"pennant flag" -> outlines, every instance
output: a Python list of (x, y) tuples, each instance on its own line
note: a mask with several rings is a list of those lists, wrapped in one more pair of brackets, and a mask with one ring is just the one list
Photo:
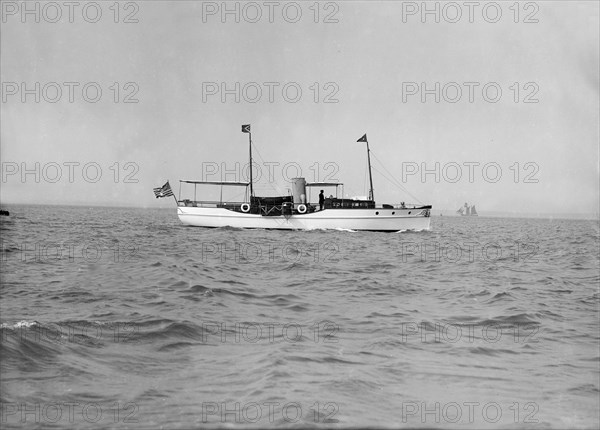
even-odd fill
[(356, 141), (358, 142), (367, 142), (367, 136), (365, 133), (361, 138)]
[(251, 125), (249, 124), (245, 125), (242, 125), (242, 132), (245, 133), (251, 133)]
[(158, 187), (153, 189), (156, 198), (160, 198), (165, 197), (174, 196), (174, 195), (170, 186), (169, 182), (167, 181), (162, 187)]

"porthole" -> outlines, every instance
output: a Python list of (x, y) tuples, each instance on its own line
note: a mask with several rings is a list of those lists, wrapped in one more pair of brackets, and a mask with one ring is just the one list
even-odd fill
[(409, 211), (408, 213), (410, 216), (411, 212), (411, 211)]
[(378, 211), (374, 214), (379, 215), (379, 212)]
[(394, 212), (393, 210), (392, 215), (395, 215), (395, 211)]

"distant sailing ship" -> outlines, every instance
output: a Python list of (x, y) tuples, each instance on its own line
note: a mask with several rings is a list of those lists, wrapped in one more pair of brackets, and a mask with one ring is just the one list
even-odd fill
[[(366, 143), (368, 159), (370, 187), (368, 198), (349, 198), (338, 197), (338, 188), (344, 184), (339, 183), (315, 182), (309, 183), (303, 178), (293, 178), (291, 195), (275, 197), (259, 197), (254, 195), (252, 169), (252, 142), (250, 125), (242, 125), (242, 132), (249, 134), (250, 174), (249, 182), (208, 181), (196, 181), (180, 180), (180, 196), (176, 199), (168, 181), (162, 186), (154, 189), (156, 198), (173, 196), (177, 204), (177, 214), (183, 224), (202, 227), (224, 227), (278, 229), (343, 229), (377, 231), (428, 230), (430, 226), (430, 217), (431, 205), (413, 204), (391, 204), (375, 205), (369, 148), (366, 134), (357, 141)], [(246, 187), (245, 200), (237, 202), (219, 200), (215, 201), (199, 200), (196, 195), (196, 189), (198, 185), (231, 186)], [(310, 202), (306, 192), (312, 187), (322, 188), (335, 187), (336, 197), (331, 196), (318, 203)], [(181, 184), (192, 184), (194, 188), (193, 199), (181, 199)]]
[(476, 210), (475, 205), (469, 206), (466, 202), (463, 207), (459, 208), (456, 212), (462, 216), (478, 216), (478, 214)]

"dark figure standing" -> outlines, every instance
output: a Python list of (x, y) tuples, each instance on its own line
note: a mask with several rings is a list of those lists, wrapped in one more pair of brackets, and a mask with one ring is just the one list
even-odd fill
[(319, 196), (319, 202), (320, 210), (323, 210), (324, 206), (325, 197), (324, 196), (324, 190), (321, 190)]

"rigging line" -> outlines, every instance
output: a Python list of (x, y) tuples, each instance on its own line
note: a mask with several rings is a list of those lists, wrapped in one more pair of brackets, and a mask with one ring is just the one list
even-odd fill
[(418, 203), (420, 204), (424, 204), (421, 200), (405, 188), (397, 184), (382, 172), (375, 167), (372, 168), (377, 171), (384, 178), (391, 183), (402, 190), (402, 191), (413, 199)]
[(385, 166), (381, 160), (379, 160), (377, 156), (371, 151), (375, 159), (379, 162), (381, 166), (395, 182), (395, 185), (411, 196), (411, 197), (416, 199), (417, 201), (418, 202), (422, 204), (422, 202), (410, 193), (393, 175)]
[[(378, 170), (377, 170), (381, 175), (398, 188), (407, 193), (409, 193), (409, 192), (402, 184), (397, 181), (395, 177), (391, 176), (391, 174), (388, 170), (386, 174)], [(375, 167), (372, 168), (375, 169)]]
[(239, 193), (233, 196), (226, 200), (223, 201), (228, 202), (239, 202), (239, 200), (233, 200), (234, 198), (236, 199), (242, 196), (243, 193), (245, 199), (245, 196), (246, 192), (242, 193)]
[[(283, 194), (283, 192), (279, 187), (276, 182), (273, 182), (269, 181), (270, 177), (267, 181), (272, 190), (279, 194)], [(264, 166), (265, 164), (266, 166), (265, 162), (256, 145), (252, 141), (252, 146), (258, 155)], [(261, 173), (262, 175), (262, 171), (261, 169)]]
[[(424, 203), (419, 200), (419, 199), (408, 191), (407, 189), (402, 190), (412, 198), (416, 200), (417, 203), (422, 204)], [(371, 168), (375, 170), (379, 173), (387, 180), (393, 184), (395, 185), (389, 178), (376, 168), (374, 167)]]
[(402, 186), (401, 182), (396, 179), (393, 175), (385, 166), (381, 160), (371, 151), (371, 152), (375, 159), (379, 162), (381, 166), (395, 182), (397, 186), (404, 190), (404, 191), (408, 191)]

